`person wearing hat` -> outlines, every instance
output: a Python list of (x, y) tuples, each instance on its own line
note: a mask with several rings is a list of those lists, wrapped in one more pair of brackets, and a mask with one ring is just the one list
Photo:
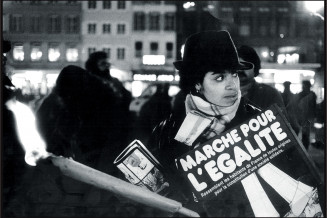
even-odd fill
[[(238, 74), (240, 70), (248, 70), (253, 68), (253, 64), (245, 61), (239, 61), (238, 53), (229, 33), (226, 31), (207, 31), (194, 34), (187, 38), (184, 49), (184, 55), (182, 60), (174, 62), (175, 67), (179, 70), (180, 78), (180, 87), (187, 95), (185, 100), (186, 116), (182, 116), (172, 113), (169, 118), (160, 123), (154, 130), (148, 142), (148, 146), (153, 146), (152, 151), (162, 164), (167, 171), (168, 179), (171, 178), (171, 185), (175, 194), (172, 198), (176, 197), (176, 200), (182, 201), (186, 199), (188, 208), (193, 209), (205, 216), (210, 215), (207, 209), (205, 210), (201, 204), (195, 202), (187, 189), (187, 182), (179, 174), (175, 166), (175, 159), (193, 149), (200, 144), (221, 133), (243, 122), (259, 111), (252, 105), (247, 103), (247, 101), (241, 97), (240, 84)], [(215, 213), (214, 216), (223, 216), (228, 214), (219, 214)], [(237, 211), (231, 211), (232, 215), (236, 216)], [(198, 122), (193, 122), (195, 118)], [(246, 199), (246, 195), (242, 196)]]
[[(282, 207), (275, 208), (276, 203), (284, 203), (285, 198), (290, 204), (289, 206), (293, 214), (297, 215), (304, 210), (305, 202), (310, 199), (301, 200), (301, 206), (296, 202), (306, 194), (312, 192), (313, 187), (300, 183), (302, 187), (300, 191), (293, 189), (297, 183), (288, 173), (281, 170), (270, 162), (256, 172), (249, 175), (225, 191), (221, 192), (216, 198), (199, 202), (188, 188), (188, 181), (182, 177), (176, 167), (175, 159), (214, 137), (242, 123), (261, 110), (251, 104), (241, 96), (239, 73), (253, 68), (253, 64), (239, 59), (237, 51), (231, 38), (227, 31), (209, 31), (193, 34), (186, 40), (183, 59), (174, 63), (180, 74), (180, 87), (187, 95), (185, 100), (186, 116), (177, 116), (173, 113), (155, 128), (147, 146), (155, 146), (150, 149), (162, 165), (172, 191), (167, 196), (183, 203), (185, 207), (197, 212), (202, 216), (225, 217), (278, 217), (286, 213)], [(265, 180), (264, 184), (258, 178)]]
[(239, 74), (242, 96), (246, 98), (251, 101), (251, 103), (255, 105), (260, 108), (265, 109), (271, 105), (275, 103), (281, 108), (284, 109), (285, 107), (281, 94), (274, 88), (268, 85), (261, 83), (256, 82), (255, 79), (259, 74), (259, 70), (261, 69), (261, 61), (258, 55), (255, 50), (251, 46), (243, 45), (239, 47), (238, 46), (237, 50), (239, 57), (241, 61), (245, 61), (253, 63), (254, 67), (252, 69), (244, 70), (240, 71)]

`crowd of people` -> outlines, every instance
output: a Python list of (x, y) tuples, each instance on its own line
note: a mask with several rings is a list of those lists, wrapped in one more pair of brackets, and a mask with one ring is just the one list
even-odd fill
[[(303, 81), (303, 91), (294, 95), (290, 90), (291, 82), (285, 82), (283, 94), (268, 85), (256, 82), (255, 77), (259, 75), (261, 61), (254, 48), (244, 45), (237, 48), (227, 31), (207, 31), (191, 35), (186, 41), (183, 59), (173, 63), (179, 72), (181, 90), (172, 100), (168, 93), (169, 84), (159, 84), (155, 93), (142, 108), (139, 116), (135, 120), (128, 109), (132, 98), (131, 94), (119, 80), (110, 76), (110, 65), (106, 52), (96, 52), (91, 54), (85, 64), (85, 68), (71, 65), (63, 68), (60, 72), (54, 88), (49, 94), (39, 101), (35, 111), (38, 130), (45, 141), (48, 152), (66, 157), (70, 157), (79, 162), (119, 178), (124, 178), (117, 168), (112, 164), (121, 151), (135, 138), (141, 139), (165, 167), (172, 182), (172, 193), (170, 197), (182, 202), (188, 208), (192, 209), (205, 216), (230, 215), (237, 216), (251, 213), (242, 207), (241, 201), (237, 202), (236, 195), (231, 197), (239, 209), (237, 214), (226, 209), (222, 215), (217, 205), (200, 204), (186, 188), (184, 179), (178, 173), (175, 166), (175, 158), (193, 149), (204, 142), (232, 128), (275, 103), (279, 106), (307, 150), (310, 145), (310, 138), (315, 120), (324, 121), (324, 103), (316, 105), (316, 95), (311, 89), (311, 82)], [(42, 163), (36, 170), (24, 165), (24, 153), (15, 129), (15, 119), (11, 111), (5, 107), (5, 103), (14, 98), (15, 88), (5, 73), (3, 62), (4, 119), (4, 137), (2, 143), (4, 154), (4, 192), (5, 212), (10, 215), (33, 215), (37, 209), (24, 208), (17, 211), (18, 204), (22, 208), (22, 202), (31, 197), (30, 192), (20, 192), (23, 181), (16, 178), (25, 171), (33, 175), (26, 178), (39, 178), (39, 184), (55, 184), (56, 200), (58, 204), (63, 201), (63, 195), (80, 193), (81, 198), (79, 208), (88, 208), (92, 205), (93, 210), (88, 210), (84, 213), (91, 216), (96, 210), (96, 204), (105, 198), (117, 207), (106, 212), (118, 215), (126, 215), (126, 211), (119, 210), (117, 204), (129, 205), (123, 199), (87, 185), (82, 185), (78, 182), (55, 173), (49, 173), (49, 165)], [(315, 146), (324, 149), (323, 137), (316, 137)], [(51, 210), (40, 211), (38, 215), (46, 215), (59, 209), (55, 204)], [(4, 54), (10, 50), (10, 42), (2, 42), (7, 48), (3, 50)], [(138, 213), (148, 213), (147, 209), (138, 207)], [(47, 189), (45, 185), (38, 191)]]

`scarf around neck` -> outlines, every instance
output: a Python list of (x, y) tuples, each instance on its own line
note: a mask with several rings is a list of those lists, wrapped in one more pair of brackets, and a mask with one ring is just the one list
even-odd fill
[(187, 94), (185, 102), (186, 110), (187, 115), (177, 133), (174, 139), (185, 144), (191, 147), (194, 142), (200, 135), (206, 139), (209, 139), (223, 132), (226, 124), (230, 122), (234, 118), (241, 100), (241, 93), (239, 90), (237, 100), (230, 106), (225, 107), (213, 104), (206, 101), (200, 97), (191, 94)]

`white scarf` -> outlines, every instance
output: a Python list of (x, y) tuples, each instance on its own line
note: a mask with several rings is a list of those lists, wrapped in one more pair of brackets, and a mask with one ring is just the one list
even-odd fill
[(200, 135), (207, 139), (209, 139), (219, 134), (224, 131), (225, 125), (231, 121), (234, 118), (240, 103), (241, 96), (241, 92), (239, 90), (237, 100), (230, 106), (225, 107), (216, 105), (208, 102), (204, 100), (200, 97), (189, 94), (186, 97), (185, 105), (187, 114), (180, 128), (174, 139), (185, 144), (191, 146), (193, 143)]

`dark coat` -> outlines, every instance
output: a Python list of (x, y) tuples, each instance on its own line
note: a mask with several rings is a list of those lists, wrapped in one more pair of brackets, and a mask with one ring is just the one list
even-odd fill
[[(170, 182), (171, 188), (171, 194), (169, 197), (182, 202), (185, 204), (187, 208), (192, 209), (200, 213), (200, 215), (210, 215), (210, 209), (203, 207), (203, 205), (194, 201), (192, 194), (188, 188), (187, 182), (180, 174), (175, 165), (175, 158), (176, 158), (190, 151), (195, 148), (186, 145), (175, 140), (174, 138), (182, 123), (185, 117), (177, 116), (175, 114), (171, 114), (170, 118), (163, 121), (155, 128), (151, 137), (148, 143), (148, 145), (156, 158), (157, 157), (159, 161), (163, 166), (167, 177)], [(246, 100), (242, 98), (237, 112), (234, 118), (231, 122), (226, 125), (225, 132), (231, 128), (240, 124), (248, 119), (260, 111), (254, 107), (246, 102)], [(220, 214), (221, 217), (225, 214)]]
[(126, 145), (124, 138), (127, 133), (123, 131), (125, 127), (122, 117), (124, 117), (120, 102), (111, 88), (99, 78), (86, 72), (74, 72), (70, 69), (66, 74), (58, 78), (56, 86), (50, 95), (41, 104), (36, 114), (38, 127), (41, 134), (45, 140), (47, 145), (47, 150), (57, 155), (72, 157), (76, 160), (88, 165), (94, 167), (104, 149), (110, 149), (110, 158), (108, 155), (108, 163), (112, 163), (115, 157)]

